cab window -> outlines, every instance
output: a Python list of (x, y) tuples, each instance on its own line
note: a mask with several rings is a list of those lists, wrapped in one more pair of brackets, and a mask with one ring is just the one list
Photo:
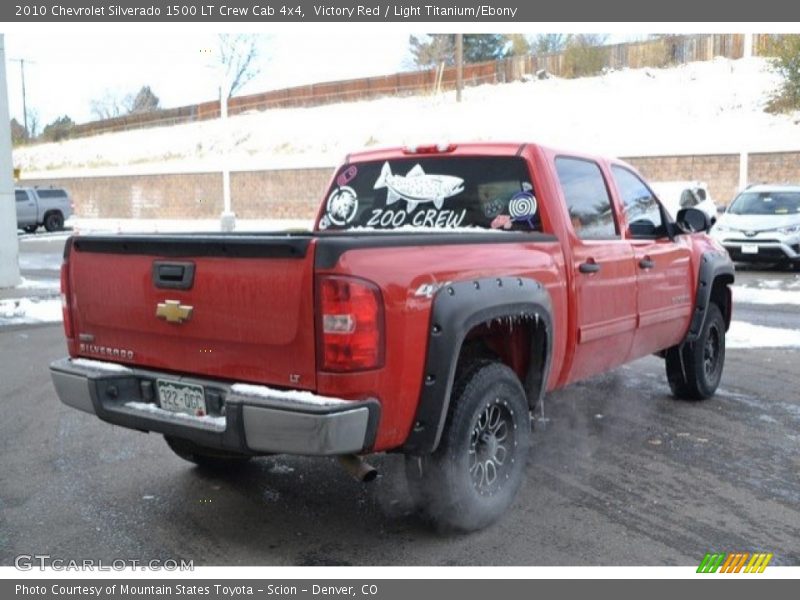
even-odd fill
[(640, 178), (626, 168), (614, 165), (611, 170), (622, 200), (624, 214), (632, 237), (651, 238), (660, 237), (666, 234), (662, 210), (660, 205), (654, 194)]
[(555, 162), (558, 177), (565, 199), (574, 231), (579, 238), (590, 240), (617, 239), (619, 235), (607, 187), (601, 170), (595, 162), (583, 159), (567, 157), (559, 157)]

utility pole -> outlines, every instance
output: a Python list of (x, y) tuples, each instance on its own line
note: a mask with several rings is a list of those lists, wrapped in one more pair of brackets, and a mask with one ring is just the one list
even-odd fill
[[(26, 59), (8, 59), (11, 61), (20, 63), (21, 77), (22, 96), (23, 106), (23, 113), (24, 125), (26, 136), (32, 135), (28, 128), (26, 98), (25, 75), (25, 67)], [(28, 61), (30, 65), (31, 61)]]
[(16, 228), (16, 208), (12, 177), (12, 160), (11, 139), (6, 78), (4, 39), (4, 35), (0, 33), (0, 288), (16, 286), (20, 282), (19, 260), (18, 262), (19, 246)]
[(456, 66), (456, 101), (460, 103), (462, 99), (463, 79), (463, 34), (458, 33), (455, 40), (456, 44), (455, 52)]

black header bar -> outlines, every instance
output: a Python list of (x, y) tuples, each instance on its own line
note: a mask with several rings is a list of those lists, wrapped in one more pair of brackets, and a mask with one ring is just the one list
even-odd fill
[(691, 22), (699, 23), (770, 22), (783, 23), (800, 21), (800, 3), (783, 0), (761, 0), (749, 3), (721, 3), (708, 0), (667, 0), (644, 2), (640, 0), (571, 0), (564, 2), (540, 0), (400, 0), (393, 2), (382, 0), (120, 0), (18, 0), (0, 4), (0, 18), (4, 23), (27, 22), (148, 22), (275, 23), (296, 22), (435, 23), (594, 22)]

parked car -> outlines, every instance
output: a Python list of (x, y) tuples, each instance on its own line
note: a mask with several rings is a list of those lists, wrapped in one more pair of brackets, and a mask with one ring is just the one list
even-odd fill
[(749, 187), (738, 195), (718, 220), (711, 231), (711, 235), (723, 245), (735, 261), (748, 262), (792, 262), (800, 265), (800, 185), (769, 185), (763, 184)]
[(667, 181), (651, 182), (650, 187), (674, 220), (679, 210), (692, 207), (702, 210), (714, 221), (717, 217), (718, 210), (716, 204), (712, 199), (706, 183), (698, 181), (685, 181)]
[(15, 200), (17, 216), (17, 227), (28, 233), (33, 233), (42, 225), (49, 232), (63, 230), (65, 221), (73, 214), (73, 203), (67, 191), (63, 188), (51, 187), (46, 188), (32, 187), (15, 187)]
[(713, 395), (722, 377), (734, 271), (726, 251), (705, 234), (711, 222), (702, 210), (682, 209), (673, 222), (636, 171), (623, 162), (520, 143), (429, 146), (375, 150), (353, 155), (335, 173), (321, 204), (313, 232), (300, 233), (72, 236), (67, 245), (61, 276), (68, 357), (50, 365), (55, 388), (62, 402), (124, 428), (161, 433), (177, 455), (204, 466), (235, 464), (262, 454), (336, 455), (361, 479), (375, 475), (362, 456), (387, 450), (405, 454), (410, 489), (433, 522), (466, 531), (486, 526), (507, 512), (523, 479), (532, 436), (530, 414), (546, 392), (655, 353), (665, 359), (667, 382), (676, 397), (702, 399)]

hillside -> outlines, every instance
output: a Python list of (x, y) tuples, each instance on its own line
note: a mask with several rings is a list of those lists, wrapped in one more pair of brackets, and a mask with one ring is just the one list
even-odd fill
[[(334, 165), (346, 153), (365, 146), (405, 144), (445, 140), (533, 140), (546, 144), (621, 156), (634, 156), (800, 150), (800, 114), (775, 116), (763, 113), (763, 106), (779, 82), (763, 58), (736, 60), (718, 59), (665, 69), (620, 70), (596, 77), (568, 80), (558, 78), (466, 88), (462, 104), (456, 104), (454, 94), (384, 99), (307, 108), (277, 109), (229, 118), (230, 164), (233, 169), (255, 169)], [(74, 175), (91, 172), (172, 172), (218, 170), (224, 137), (221, 120), (121, 132), (21, 148), (14, 151), (14, 164), (28, 176)]]

